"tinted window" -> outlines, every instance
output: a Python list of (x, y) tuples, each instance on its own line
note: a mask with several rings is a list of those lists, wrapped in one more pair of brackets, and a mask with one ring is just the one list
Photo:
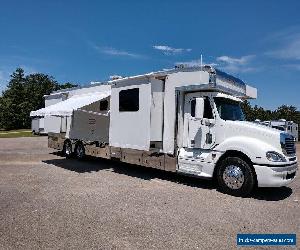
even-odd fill
[(213, 114), (209, 99), (207, 96), (204, 100), (204, 113), (203, 118), (212, 119), (213, 119)]
[(219, 97), (215, 97), (217, 98), (214, 98), (218, 112), (220, 116), (223, 120), (234, 120), (232, 121), (238, 120), (242, 121), (244, 120), (244, 116), (241, 108), (239, 102), (235, 101), (225, 98)]
[(104, 101), (100, 101), (100, 111), (107, 111), (108, 109), (108, 100), (102, 100)]
[(135, 89), (124, 90), (120, 91), (119, 94), (119, 111), (122, 112), (131, 112), (138, 111), (139, 109), (139, 89), (137, 88), (133, 88)]

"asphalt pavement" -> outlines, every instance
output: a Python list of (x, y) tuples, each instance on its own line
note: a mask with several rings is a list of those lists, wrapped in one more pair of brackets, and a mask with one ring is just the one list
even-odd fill
[(35, 137), (31, 138), (0, 139), (0, 249), (219, 249), (236, 249), (236, 233), (296, 233), (300, 236), (300, 176), (288, 187), (259, 189), (249, 198), (234, 197), (219, 192), (211, 181), (192, 178), (127, 164), (96, 159), (80, 162), (74, 159), (65, 159), (54, 151), (47, 148), (47, 137)]

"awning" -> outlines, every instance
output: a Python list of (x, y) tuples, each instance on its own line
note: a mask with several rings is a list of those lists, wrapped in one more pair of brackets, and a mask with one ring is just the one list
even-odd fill
[(41, 116), (39, 117), (48, 116), (71, 116), (74, 110), (76, 110), (93, 103), (97, 101), (101, 100), (110, 96), (110, 91), (105, 91), (107, 92), (101, 92), (90, 94), (88, 94), (73, 96), (66, 100), (50, 106), (34, 111), (33, 110), (30, 114), (31, 117)]

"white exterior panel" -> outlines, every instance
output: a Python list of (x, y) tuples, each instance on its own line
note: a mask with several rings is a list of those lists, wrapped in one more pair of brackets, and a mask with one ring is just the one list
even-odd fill
[(31, 128), (32, 132), (37, 133), (39, 133), (40, 128), (39, 123), (40, 125), (40, 118), (36, 117), (34, 119), (33, 117), (31, 124)]
[(209, 76), (208, 72), (202, 71), (197, 71), (193, 72), (180, 72), (169, 75), (166, 80), (165, 85), (164, 114), (164, 121), (163, 144), (163, 152), (173, 154), (175, 146), (174, 143), (175, 133), (176, 111), (176, 104), (175, 91), (176, 87), (186, 86), (191, 85), (208, 84), (209, 80)]
[(151, 141), (162, 141), (163, 127), (163, 100), (164, 96), (163, 87), (164, 84), (163, 81), (159, 80), (152, 79), (151, 82), (151, 100), (152, 98), (151, 105), (151, 137)]
[(246, 96), (250, 98), (256, 99), (257, 97), (257, 89), (248, 85), (246, 85)]
[[(150, 146), (150, 120), (151, 98), (151, 86), (148, 79), (140, 79), (142, 80), (131, 81), (126, 86), (126, 83), (121, 83), (125, 85), (118, 87), (112, 87), (111, 92), (111, 111), (110, 134), (109, 142), (110, 146), (117, 147), (134, 149), (143, 150), (149, 150)], [(139, 110), (135, 112), (119, 112), (119, 92), (123, 90), (132, 89), (134, 88), (139, 88)]]
[(49, 116), (45, 116), (45, 128), (44, 128), (46, 133), (52, 132), (53, 133), (60, 133), (61, 131), (61, 117)]
[(43, 117), (39, 119), (39, 126), (40, 130), (44, 130), (45, 122), (45, 118)]

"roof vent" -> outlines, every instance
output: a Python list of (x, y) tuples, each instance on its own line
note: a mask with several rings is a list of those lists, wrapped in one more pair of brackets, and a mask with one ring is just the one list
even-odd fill
[(111, 77), (110, 75), (110, 80), (116, 80), (121, 79), (124, 77), (117, 75), (112, 75)]
[(183, 64), (176, 64), (175, 67), (175, 69), (183, 69), (187, 67), (187, 65)]

